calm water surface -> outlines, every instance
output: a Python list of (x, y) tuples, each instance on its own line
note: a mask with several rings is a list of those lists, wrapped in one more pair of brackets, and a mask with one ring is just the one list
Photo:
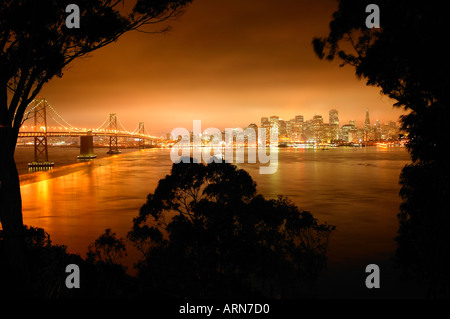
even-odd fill
[[(250, 173), (257, 183), (257, 191), (267, 197), (287, 196), (301, 209), (310, 211), (318, 220), (337, 226), (337, 231), (331, 236), (328, 253), (328, 268), (321, 285), (321, 297), (390, 297), (415, 296), (414, 288), (400, 283), (390, 261), (396, 246), (394, 239), (398, 226), (397, 217), (400, 201), (398, 180), (401, 169), (410, 159), (405, 149), (399, 147), (384, 149), (373, 147), (361, 148), (332, 148), (328, 150), (312, 150), (283, 148), (279, 150), (279, 162), (277, 174), (259, 175), (259, 164), (238, 164)], [(50, 154), (68, 166), (57, 165), (51, 172), (26, 173), (26, 163), (32, 159), (32, 149), (22, 149), (15, 155), (21, 175), (24, 223), (31, 226), (45, 228), (54, 243), (68, 245), (68, 250), (84, 256), (89, 245), (109, 227), (120, 236), (125, 237), (148, 194), (154, 191), (159, 180), (169, 173), (172, 165), (168, 149), (151, 149), (124, 153), (120, 155), (104, 157), (85, 163), (76, 163), (77, 149), (53, 149)], [(371, 292), (365, 286), (365, 266), (372, 263), (378, 264), (382, 271), (382, 288)], [(128, 259), (131, 266), (133, 254)], [(105, 153), (104, 149), (95, 152)]]

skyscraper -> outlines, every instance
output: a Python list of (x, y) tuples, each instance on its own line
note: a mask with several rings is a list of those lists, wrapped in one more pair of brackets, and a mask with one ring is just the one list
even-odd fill
[(333, 109), (329, 111), (329, 124), (331, 125), (335, 125), (339, 126), (339, 124), (338, 111), (335, 109)]
[(318, 125), (324, 124), (323, 123), (323, 119), (322, 115), (316, 115), (318, 114), (314, 115), (312, 120), (314, 121), (312, 122)]
[(335, 109), (333, 109), (329, 111), (329, 118), (330, 134), (331, 140), (338, 140), (340, 136), (339, 131), (339, 122), (338, 111)]
[(322, 115), (315, 115), (312, 120), (313, 129), (314, 139), (315, 142), (322, 142), (323, 136), (323, 129), (322, 131), (323, 123), (323, 119)]
[(303, 123), (304, 121), (304, 116), (302, 115), (299, 115), (295, 116), (295, 122), (298, 123)]
[(279, 119), (279, 116), (277, 116), (273, 115), (275, 116), (270, 116), (270, 122), (271, 124), (278, 123)]
[(365, 138), (363, 138), (367, 141), (369, 140), (370, 126), (370, 122), (369, 111), (367, 107), (366, 111), (366, 115), (364, 128), (364, 132)]
[(287, 134), (287, 125), (285, 121), (280, 119), (278, 122), (279, 124), (279, 135), (282, 136), (286, 136)]
[(371, 130), (370, 129), (370, 122), (369, 111), (367, 107), (366, 112), (365, 124), (364, 129), (367, 131)]

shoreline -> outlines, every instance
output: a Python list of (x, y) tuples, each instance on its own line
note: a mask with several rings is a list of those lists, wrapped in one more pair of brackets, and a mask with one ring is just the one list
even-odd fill
[[(80, 170), (87, 166), (99, 166), (106, 165), (114, 158), (120, 155), (124, 155), (140, 151), (139, 149), (123, 148), (121, 154), (108, 154), (106, 152), (96, 152), (97, 157), (90, 160), (81, 160), (77, 158), (79, 151), (79, 147), (73, 147), (63, 146), (65, 147), (52, 146), (48, 148), (49, 152), (49, 160), (55, 164), (54, 168), (34, 171), (28, 168), (28, 163), (32, 161), (34, 146), (18, 146), (16, 149), (15, 159), (17, 168), (19, 173), (19, 178), (21, 186), (41, 181), (47, 179), (55, 178), (64, 175), (72, 173)], [(63, 154), (55, 154), (55, 150), (61, 151), (62, 149), (69, 150), (70, 157), (65, 151)]]

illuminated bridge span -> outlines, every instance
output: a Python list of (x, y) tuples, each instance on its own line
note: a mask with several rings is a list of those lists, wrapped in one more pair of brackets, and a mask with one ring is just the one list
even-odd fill
[[(139, 149), (146, 148), (146, 141), (152, 143), (158, 138), (147, 133), (143, 122), (139, 122), (135, 130), (131, 132), (126, 130), (115, 113), (110, 114), (108, 118), (99, 127), (94, 129), (78, 128), (71, 125), (51, 106), (45, 98), (37, 98), (28, 105), (28, 110), (24, 116), (25, 120), (34, 118), (34, 126), (22, 126), (19, 132), (18, 138), (34, 138), (34, 162), (28, 164), (30, 168), (38, 168), (53, 167), (54, 163), (48, 161), (48, 147), (47, 138), (54, 137), (80, 137), (80, 154), (79, 159), (91, 159), (96, 157), (93, 150), (93, 137), (103, 137), (109, 139), (109, 147), (108, 154), (119, 154), (118, 143), (118, 138), (128, 138), (137, 140)], [(51, 119), (59, 125), (56, 126), (48, 126), (47, 119)]]

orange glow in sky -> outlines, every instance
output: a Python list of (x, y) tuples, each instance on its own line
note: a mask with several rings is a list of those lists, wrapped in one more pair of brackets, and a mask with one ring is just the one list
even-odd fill
[(126, 128), (131, 131), (141, 122), (145, 122), (146, 130), (153, 135), (162, 135), (177, 127), (192, 128), (192, 120), (201, 120), (203, 129), (210, 128), (243, 127), (253, 123), (259, 124), (262, 116), (278, 115), (282, 119), (287, 120), (303, 114), (306, 120), (320, 113), (327, 123), (329, 109), (338, 109), (341, 125), (355, 119), (358, 126), (364, 126), (365, 110), (369, 108), (372, 124), (378, 119), (383, 122), (398, 120), (401, 110), (394, 109), (388, 97), (380, 95), (378, 88), (367, 87), (364, 80), (357, 80), (351, 67), (340, 68), (337, 62), (320, 61), (315, 55), (311, 43), (314, 36), (326, 36), (331, 17), (338, 4), (333, 0), (278, 0), (194, 0), (179, 20), (169, 22), (173, 29), (164, 34), (129, 33), (114, 43), (93, 53), (90, 57), (75, 62), (66, 69), (62, 78), (54, 79), (44, 87), (40, 95), (46, 98), (57, 111), (72, 125), (95, 128), (101, 125), (111, 113), (116, 113)]

